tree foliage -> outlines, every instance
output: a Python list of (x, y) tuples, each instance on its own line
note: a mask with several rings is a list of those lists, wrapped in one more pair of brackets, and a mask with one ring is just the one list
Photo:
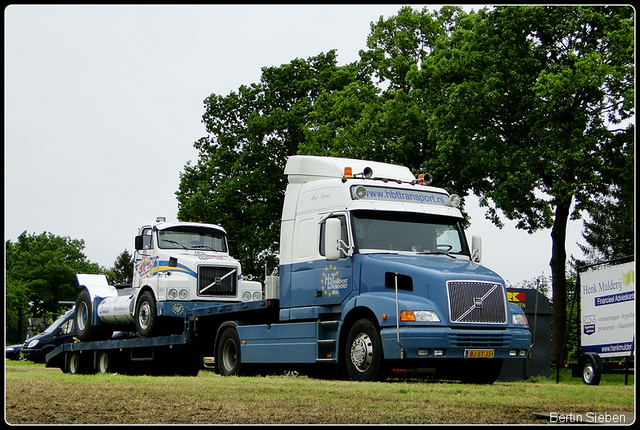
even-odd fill
[(76, 273), (101, 273), (101, 269), (97, 264), (89, 262), (83, 253), (84, 241), (67, 237), (56, 236), (51, 233), (29, 234), (25, 231), (18, 238), (17, 242), (6, 241), (6, 304), (7, 334), (14, 338), (20, 337), (26, 326), (23, 321), (29, 317), (40, 317), (49, 312), (57, 313), (59, 301), (75, 301), (77, 294)]
[[(197, 165), (185, 167), (178, 194), (181, 216), (223, 223), (240, 245), (242, 262), (253, 271), (260, 255), (275, 253), (285, 179), (282, 172), (287, 157), (296, 153), (343, 156), (395, 163), (433, 173), (436, 183), (464, 197), (472, 193), (479, 196), (490, 220), (502, 227), (502, 216), (517, 222), (516, 226), (530, 233), (551, 228), (552, 243), (551, 265), (554, 314), (554, 359), (559, 352), (566, 325), (566, 227), (569, 219), (579, 219), (585, 211), (594, 217), (593, 234), (610, 203), (625, 209), (621, 223), (629, 223), (633, 196), (627, 184), (632, 177), (634, 98), (634, 10), (628, 6), (571, 6), (507, 6), (466, 13), (459, 7), (444, 7), (439, 11), (401, 9), (397, 15), (373, 24), (359, 63), (336, 67), (335, 52), (263, 70), (262, 81), (224, 97), (213, 95), (205, 101), (206, 112), (203, 118), (210, 136), (195, 143), (201, 154)], [(627, 244), (630, 228), (621, 231)]]
[(606, 195), (617, 180), (614, 160), (625, 160), (632, 156), (633, 127), (620, 125), (633, 116), (634, 59), (633, 54), (633, 10), (629, 7), (499, 7), (490, 12), (485, 11), (460, 19), (460, 31), (454, 31), (446, 49), (432, 52), (427, 65), (415, 73), (415, 81), (426, 82), (430, 90), (424, 101), (433, 107), (430, 125), (438, 140), (438, 164), (453, 172), (462, 171), (472, 190), (489, 209), (488, 216), (499, 226), (498, 208), (508, 218), (517, 221), (517, 227), (531, 232), (550, 227), (553, 244), (551, 263), (554, 303), (554, 357), (560, 352), (566, 301), (566, 229), (568, 220), (580, 218), (582, 210), (590, 211), (595, 207), (594, 196)]
[(132, 281), (134, 265), (133, 256), (125, 249), (116, 259), (108, 277), (110, 283), (119, 284), (131, 284)]
[(209, 135), (194, 143), (200, 154), (197, 163), (186, 165), (176, 194), (179, 202), (178, 219), (219, 223), (228, 231), (229, 239), (238, 243), (237, 257), (242, 261), (244, 274), (260, 275), (266, 262), (271, 269), (277, 266), (276, 257), (278, 250), (280, 221), (286, 181), (283, 171), (288, 157), (297, 153), (299, 143), (305, 139), (304, 129), (315, 101), (321, 93), (339, 90), (355, 78), (350, 66), (338, 67), (335, 51), (307, 59), (296, 59), (279, 67), (264, 67), (260, 83), (242, 87), (226, 96), (212, 95), (205, 100), (204, 124)]

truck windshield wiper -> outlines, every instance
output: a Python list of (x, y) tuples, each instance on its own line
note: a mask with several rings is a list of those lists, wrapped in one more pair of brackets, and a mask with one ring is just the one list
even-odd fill
[(419, 251), (421, 252), (417, 252), (417, 254), (426, 255), (445, 255), (451, 258), (456, 259), (456, 257), (452, 255), (451, 256), (448, 252), (440, 251)]
[(217, 250), (212, 247), (205, 245), (200, 244), (198, 245), (192, 245), (191, 248), (199, 249), (204, 248), (208, 250), (215, 251), (213, 252), (218, 252)]
[(184, 249), (187, 250), (189, 249), (184, 246), (184, 245), (176, 241), (171, 240), (163, 239), (163, 242), (170, 243), (172, 243), (178, 245)]

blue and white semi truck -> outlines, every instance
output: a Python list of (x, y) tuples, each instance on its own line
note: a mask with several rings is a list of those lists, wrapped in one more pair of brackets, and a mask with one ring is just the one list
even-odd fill
[[(202, 297), (225, 279), (222, 273), (202, 282), (200, 269), (191, 268), (188, 275), (198, 280), (197, 288), (180, 293), (184, 275), (181, 264), (188, 256), (177, 255), (158, 263), (158, 288), (147, 288), (146, 308), (127, 303), (123, 324), (137, 323), (138, 338), (122, 340), (106, 339), (101, 329), (122, 321), (101, 319), (100, 301), (109, 300), (109, 312), (116, 312), (116, 299), (100, 298), (85, 281), (84, 301), (79, 298), (78, 307), (86, 306), (85, 318), (78, 321), (96, 328), (101, 337), (59, 348), (49, 356), (52, 365), (70, 371), (104, 371), (101, 362), (167, 361), (181, 369), (181, 362), (190, 363), (186, 374), (195, 373), (202, 360), (214, 363), (215, 370), (222, 375), (237, 375), (274, 367), (302, 370), (323, 377), (346, 377), (355, 380), (382, 380), (392, 372), (417, 372), (475, 383), (493, 383), (499, 376), (503, 360), (526, 360), (532, 340), (522, 309), (508, 302), (503, 278), (480, 264), (481, 240), (475, 236), (470, 247), (464, 233), (458, 197), (429, 184), (429, 175), (415, 177), (408, 168), (384, 163), (331, 157), (291, 156), (285, 168), (288, 181), (281, 219), (279, 276), (266, 276), (263, 300), (242, 301), (240, 297)], [(174, 332), (154, 337), (144, 312), (158, 320), (173, 321)], [(252, 298), (257, 283), (237, 278), (238, 283), (246, 282)], [(160, 241), (161, 228), (151, 229), (152, 241)]]

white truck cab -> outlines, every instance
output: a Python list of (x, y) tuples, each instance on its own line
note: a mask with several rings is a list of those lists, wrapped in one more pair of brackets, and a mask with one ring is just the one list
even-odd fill
[(133, 281), (131, 287), (119, 288), (109, 285), (104, 275), (77, 274), (78, 284), (86, 289), (79, 295), (77, 302), (76, 322), (78, 329), (78, 337), (82, 340), (107, 338), (119, 326), (135, 325), (139, 336), (146, 337), (162, 329), (156, 321), (166, 315), (166, 308), (182, 312), (192, 304), (199, 302), (232, 302), (262, 300), (262, 284), (243, 278), (240, 262), (229, 255), (226, 231), (220, 225), (191, 222), (168, 222), (160, 216), (154, 223), (147, 223), (139, 228), (135, 243)]

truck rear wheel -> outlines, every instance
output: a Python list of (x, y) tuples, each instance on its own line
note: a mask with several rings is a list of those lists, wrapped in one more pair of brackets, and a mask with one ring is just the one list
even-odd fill
[(75, 313), (74, 320), (77, 338), (82, 341), (101, 340), (109, 339), (114, 331), (107, 326), (95, 326), (93, 323), (93, 305), (89, 293), (85, 290), (80, 293), (80, 294), (76, 300), (75, 307)]
[(369, 319), (361, 319), (354, 324), (348, 334), (345, 351), (346, 368), (351, 379), (359, 381), (378, 381), (385, 380), (388, 375), (388, 370), (383, 358), (382, 345), (378, 332), (374, 324)]
[(241, 358), (239, 337), (236, 329), (232, 327), (227, 327), (221, 334), (217, 346), (217, 352), (215, 362), (219, 375), (225, 376), (240, 375)]

